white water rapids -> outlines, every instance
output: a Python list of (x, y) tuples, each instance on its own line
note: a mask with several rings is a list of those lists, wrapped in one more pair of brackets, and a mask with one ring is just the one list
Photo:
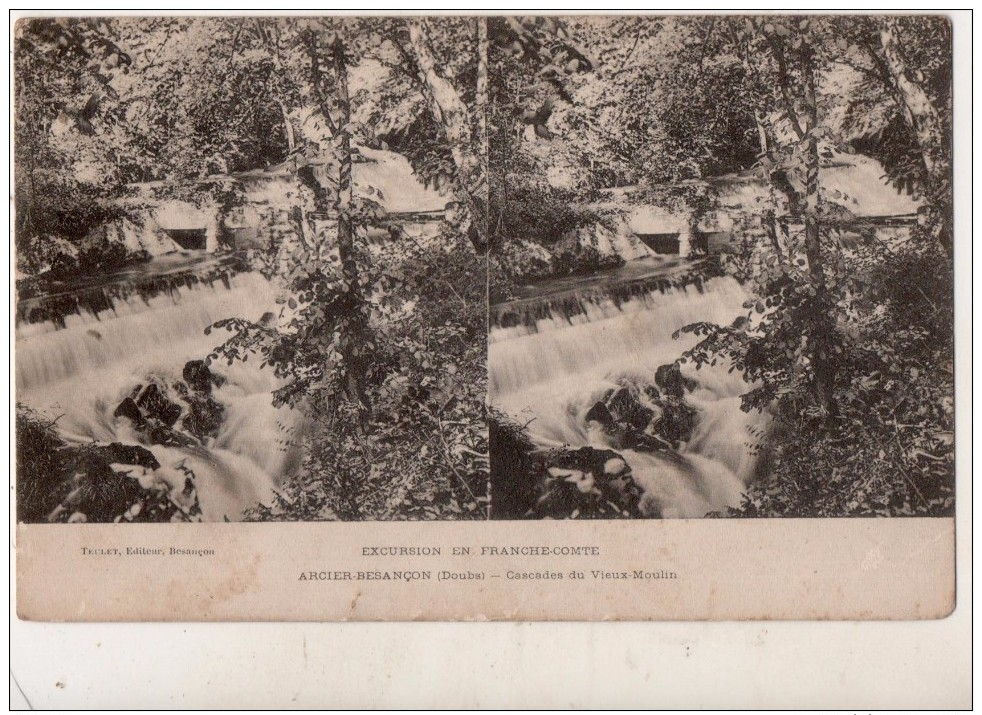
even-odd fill
[[(584, 419), (591, 406), (623, 378), (653, 384), (656, 368), (674, 361), (698, 340), (689, 334), (673, 341), (671, 333), (688, 324), (703, 320), (726, 325), (742, 314), (746, 293), (733, 278), (714, 278), (706, 282), (701, 293), (695, 286), (636, 294), (625, 301), (615, 301), (595, 285), (581, 294), (573, 293), (579, 311), (562, 311), (562, 300), (550, 300), (546, 311), (538, 308), (534, 328), (523, 324), (491, 330), (489, 355), (491, 403), (527, 426), (534, 442), (542, 448), (588, 446), (617, 449), (598, 425)], [(684, 365), (681, 372), (699, 384), (685, 399), (699, 414), (691, 440), (675, 455), (620, 449), (644, 493), (640, 506), (642, 513), (670, 518), (700, 518), (711, 512), (738, 505), (748, 480), (753, 477), (756, 465), (751, 428), (763, 428), (766, 419), (761, 414), (741, 412), (739, 396), (748, 389), (738, 373), (728, 373), (725, 367), (696, 369)]]
[(241, 273), (232, 277), (228, 288), (220, 281), (170, 290), (145, 300), (135, 292), (125, 299), (114, 299), (111, 309), (96, 313), (84, 311), (68, 316), (62, 329), (50, 322), (18, 325), (16, 347), (16, 399), (54, 420), (61, 435), (70, 442), (144, 444), (162, 464), (156, 475), (179, 490), (186, 480), (181, 465), (195, 473), (195, 482), (204, 521), (239, 520), (246, 509), (269, 501), (274, 487), (294, 456), (282, 444), (298, 417), (289, 410), (272, 408), (270, 392), (279, 385), (269, 369), (261, 370), (257, 362), (213, 363), (211, 371), (226, 378), (227, 383), (214, 389), (214, 398), (225, 406), (225, 417), (218, 434), (200, 447), (180, 448), (149, 444), (126, 417), (113, 418), (117, 405), (138, 385), (145, 385), (152, 376), (169, 384), (181, 379), (183, 367), (188, 360), (203, 359), (229, 335), (221, 330), (205, 336), (204, 328), (223, 318), (238, 317), (255, 320), (276, 308), (274, 288), (258, 273)]

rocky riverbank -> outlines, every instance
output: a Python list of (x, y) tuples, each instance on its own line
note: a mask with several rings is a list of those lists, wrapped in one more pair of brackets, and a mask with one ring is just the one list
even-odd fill
[(17, 508), (19, 521), (30, 523), (57, 523), (168, 522), (201, 521), (193, 473), (189, 469), (183, 474), (162, 474), (159, 461), (145, 446), (118, 444), (69, 445), (56, 434), (54, 423), (26, 410), (19, 410), (17, 421)]
[(642, 489), (634, 478), (629, 460), (619, 450), (656, 453), (681, 461), (677, 451), (691, 439), (697, 420), (697, 411), (685, 399), (696, 386), (694, 381), (682, 375), (678, 363), (658, 367), (652, 384), (641, 381), (622, 379), (619, 387), (607, 390), (589, 409), (585, 418), (592, 428), (602, 431), (611, 449), (588, 447), (541, 450), (532, 443), (522, 426), (503, 418), (492, 420), (490, 430), (492, 462), (492, 518), (508, 519), (577, 518), (640, 518)]
[[(17, 415), (18, 520), (26, 522), (148, 522), (201, 521), (201, 510), (198, 502), (196, 474), (183, 463), (165, 468), (146, 446), (120, 443), (76, 445), (67, 442), (57, 433), (56, 423), (22, 406)], [(117, 404), (112, 416), (117, 422), (127, 421), (141, 444), (195, 450), (217, 435), (225, 416), (225, 408), (211, 393), (225, 379), (213, 373), (202, 359), (186, 362), (181, 379), (168, 383), (154, 376), (136, 386)]]

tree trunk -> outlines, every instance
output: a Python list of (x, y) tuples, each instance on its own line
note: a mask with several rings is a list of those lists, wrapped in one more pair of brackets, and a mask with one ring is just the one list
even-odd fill
[(915, 135), (924, 167), (928, 191), (935, 215), (928, 218), (932, 233), (950, 257), (953, 252), (951, 220), (951, 158), (950, 143), (945, 136), (939, 116), (930, 99), (907, 65), (902, 52), (899, 20), (894, 17), (888, 17), (883, 20), (880, 33), (881, 56), (906, 121)]
[(833, 394), (834, 378), (834, 368), (831, 362), (833, 328), (828, 312), (829, 296), (825, 280), (824, 265), (821, 248), (821, 231), (819, 211), (819, 150), (817, 137), (818, 115), (814, 71), (814, 59), (812, 47), (805, 42), (801, 51), (801, 74), (804, 93), (804, 117), (807, 125), (804, 129), (803, 139), (805, 146), (805, 186), (803, 200), (805, 232), (805, 249), (810, 275), (816, 294), (813, 304), (815, 312), (809, 337), (815, 396), (829, 417), (836, 416), (837, 410)]
[(755, 118), (755, 122), (757, 130), (760, 150), (759, 155), (762, 157), (768, 155), (768, 147), (767, 134), (764, 122), (764, 118), (761, 113), (755, 110), (754, 114)]
[(352, 204), (352, 166), (350, 125), (350, 100), (348, 91), (347, 70), (344, 56), (345, 48), (339, 36), (332, 45), (332, 58), (334, 67), (336, 91), (336, 98), (339, 108), (333, 140), (335, 156), (338, 162), (338, 185), (335, 208), (338, 218), (338, 248), (344, 282), (347, 290), (354, 295), (360, 293), (357, 267), (354, 254), (354, 236), (351, 218)]
[(295, 149), (295, 137), (292, 125), (290, 121), (286, 107), (282, 101), (277, 101), (282, 115), (284, 126), (284, 134), (288, 147), (288, 151), (291, 155)]
[[(437, 71), (438, 61), (433, 50), (423, 19), (412, 19), (407, 21), (409, 30), (410, 48), (413, 55), (415, 70), (431, 113), (443, 129), (450, 147), (456, 170), (459, 191), (470, 212), (471, 224), (468, 231), (472, 242), (478, 251), (487, 252), (487, 220), (488, 186), (482, 145), (475, 138), (475, 132), (471, 130), (470, 114), (460, 95), (451, 83)], [(486, 52), (486, 40), (482, 52)]]
[(885, 18), (880, 33), (882, 55), (897, 94), (901, 100), (901, 107), (908, 122), (916, 136), (926, 171), (930, 175), (934, 175), (942, 165), (946, 163), (941, 125), (937, 112), (923, 88), (913, 79), (904, 59), (900, 46), (899, 28), (897, 18)]
[(352, 213), (352, 163), (350, 125), (350, 103), (344, 42), (336, 36), (330, 47), (330, 55), (333, 68), (335, 101), (338, 107), (337, 118), (332, 118), (324, 76), (320, 67), (319, 49), (315, 38), (310, 38), (308, 50), (311, 61), (315, 97), (321, 113), (332, 130), (332, 153), (338, 165), (338, 191), (333, 200), (317, 179), (311, 166), (305, 165), (298, 170), (298, 175), (303, 184), (313, 191), (315, 209), (322, 214), (334, 213), (337, 217), (337, 246), (341, 267), (345, 310), (339, 351), (343, 357), (347, 378), (346, 391), (349, 400), (360, 406), (361, 420), (363, 426), (370, 406), (364, 387), (364, 377), (371, 350), (355, 253)]
[[(486, 158), (488, 154), (487, 109), (488, 85), (488, 49), (487, 18), (477, 18), (477, 69), (475, 103), (477, 143), (480, 151)], [(485, 187), (485, 202), (487, 199), (487, 181)]]
[(336, 97), (339, 108), (334, 137), (334, 153), (338, 160), (338, 190), (335, 206), (338, 223), (338, 248), (343, 280), (351, 311), (348, 317), (349, 332), (344, 339), (342, 351), (346, 366), (349, 399), (361, 405), (361, 420), (364, 425), (369, 407), (369, 402), (364, 387), (364, 378), (370, 353), (368, 342), (368, 333), (361, 309), (363, 303), (355, 254), (353, 225), (351, 216), (353, 207), (351, 135), (350, 130), (350, 103), (344, 43), (337, 35), (332, 45), (332, 53), (335, 77)]

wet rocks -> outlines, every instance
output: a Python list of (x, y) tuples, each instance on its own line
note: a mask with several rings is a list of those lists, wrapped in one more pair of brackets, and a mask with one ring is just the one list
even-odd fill
[(617, 449), (631, 449), (654, 450), (663, 446), (652, 441), (652, 436), (647, 432), (649, 425), (661, 415), (661, 409), (658, 404), (651, 396), (632, 385), (625, 385), (619, 388), (607, 391), (588, 411), (585, 416), (587, 422), (596, 422), (607, 435), (610, 444)]
[(605, 475), (612, 476), (619, 475), (625, 473), (628, 469), (626, 462), (621, 457), (612, 457), (605, 462), (603, 469)]
[(180, 431), (159, 425), (154, 425), (146, 433), (151, 444), (174, 447), (190, 447), (199, 443), (196, 440)]
[(590, 447), (583, 447), (578, 449), (564, 448), (550, 451), (546, 453), (545, 460), (555, 467), (566, 469), (577, 469), (594, 474), (602, 475), (606, 474), (605, 468), (609, 460), (614, 459), (624, 460), (618, 453), (612, 450), (603, 450)]
[(126, 445), (116, 442), (108, 445), (92, 447), (96, 454), (110, 463), (140, 466), (152, 470), (159, 468), (160, 464), (156, 457), (146, 448), (136, 445)]
[(224, 384), (224, 378), (213, 374), (204, 360), (192, 360), (185, 364), (182, 374), (187, 387), (179, 383), (174, 384), (190, 408), (182, 423), (183, 429), (201, 440), (216, 436), (223, 422), (225, 414), (224, 406), (212, 397), (212, 387)]
[(219, 430), (224, 420), (225, 412), (224, 406), (219, 403), (210, 395), (193, 394), (186, 397), (190, 408), (182, 423), (183, 429), (200, 439), (217, 436)]
[(609, 432), (613, 432), (617, 427), (617, 423), (605, 401), (602, 400), (595, 403), (585, 415), (585, 419), (589, 422), (596, 422), (602, 427)]
[(678, 363), (673, 363), (660, 366), (656, 371), (655, 376), (655, 383), (668, 397), (683, 398), (686, 392), (695, 389), (697, 383), (693, 380), (683, 376)]
[(213, 374), (205, 361), (201, 360), (191, 360), (186, 363), (183, 369), (182, 374), (183, 379), (190, 389), (194, 391), (206, 394), (210, 394), (212, 390), (212, 386), (222, 386), (226, 381), (220, 376)]
[(132, 397), (127, 397), (119, 403), (113, 414), (113, 418), (125, 417), (131, 420), (138, 427), (143, 425), (144, 419), (139, 407)]
[(185, 382), (193, 390), (205, 393), (210, 394), (212, 387), (212, 375), (210, 370), (203, 360), (193, 360), (187, 362), (183, 369), (182, 376)]
[(682, 400), (670, 400), (665, 401), (661, 418), (653, 425), (653, 429), (657, 436), (671, 444), (676, 450), (682, 442), (687, 442), (691, 440), (693, 430), (697, 421), (697, 411)]
[(534, 455), (539, 467), (539, 495), (528, 515), (533, 518), (636, 518), (641, 516), (639, 505), (642, 492), (631, 476), (631, 470), (626, 461), (614, 451), (585, 447), (577, 449), (564, 448)]
[(632, 430), (637, 431), (643, 431), (651, 421), (654, 416), (654, 410), (644, 404), (643, 399), (638, 390), (625, 386), (612, 393), (606, 400), (606, 405), (610, 413), (618, 423), (622, 423)]
[(697, 411), (686, 402), (686, 394), (697, 386), (695, 381), (682, 375), (677, 364), (659, 366), (655, 376), (655, 385), (625, 381), (618, 388), (609, 390), (586, 412), (586, 422), (595, 422), (606, 434), (609, 442), (615, 449), (633, 449), (641, 451), (662, 451), (679, 448), (683, 442), (689, 441), (697, 421)]
[(152, 382), (145, 386), (139, 385), (132, 392), (136, 399), (132, 396), (124, 398), (113, 412), (114, 418), (128, 418), (137, 430), (145, 435), (150, 444), (158, 444), (168, 446), (186, 446), (194, 444), (194, 440), (180, 434), (174, 427), (184, 411), (181, 406), (167, 396), (164, 388)]
[(169, 400), (164, 391), (155, 383), (151, 382), (143, 388), (135, 402), (145, 416), (156, 420), (167, 427), (173, 427), (182, 414), (182, 410), (180, 406)]
[(148, 384), (136, 386), (131, 393), (118, 404), (113, 414), (114, 418), (128, 418), (150, 443), (174, 447), (188, 447), (203, 442), (206, 438), (217, 436), (225, 417), (225, 407), (212, 396), (212, 389), (225, 383), (224, 378), (214, 374), (204, 360), (192, 360), (185, 363), (182, 374), (184, 381), (175, 381), (170, 387), (157, 380), (151, 380)]

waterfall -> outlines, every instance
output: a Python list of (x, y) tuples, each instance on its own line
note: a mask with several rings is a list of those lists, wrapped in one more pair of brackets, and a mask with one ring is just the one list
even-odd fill
[[(581, 291), (567, 282), (558, 293), (543, 287), (543, 295), (493, 307), (489, 352), (491, 403), (527, 427), (534, 442), (542, 448), (591, 446), (601, 448), (616, 448), (597, 423), (586, 421), (586, 413), (606, 392), (628, 381), (652, 385), (657, 367), (673, 362), (699, 339), (687, 334), (674, 341), (672, 334), (685, 325), (702, 320), (727, 325), (746, 312), (741, 306), (747, 297), (741, 285), (730, 277), (667, 279), (657, 261), (650, 264), (651, 276), (625, 283), (608, 284), (589, 278)], [(756, 464), (753, 430), (766, 426), (765, 416), (741, 411), (739, 396), (749, 389), (739, 374), (719, 365), (698, 370), (684, 365), (681, 373), (697, 383), (685, 399), (697, 412), (698, 420), (690, 440), (675, 453), (619, 450), (633, 469), (633, 477), (643, 491), (641, 512), (665, 517), (694, 518), (738, 504), (746, 484), (754, 475)]]
[(270, 369), (261, 370), (256, 362), (211, 365), (212, 372), (224, 378), (224, 383), (214, 388), (213, 396), (225, 409), (224, 419), (218, 434), (199, 447), (172, 447), (149, 443), (127, 418), (112, 416), (118, 404), (137, 386), (154, 380), (166, 385), (181, 380), (183, 366), (190, 360), (203, 359), (227, 337), (223, 330), (206, 336), (205, 328), (224, 318), (239, 317), (255, 321), (276, 308), (274, 287), (258, 273), (242, 272), (214, 281), (181, 281), (151, 296), (144, 289), (121, 290), (118, 285), (106, 288), (106, 300), (77, 302), (73, 311), (55, 320), (18, 324), (16, 347), (16, 400), (56, 420), (61, 437), (72, 443), (111, 442), (141, 444), (154, 453), (161, 465), (157, 475), (177, 487), (184, 484), (186, 468), (193, 472), (203, 519), (213, 521), (241, 519), (244, 510), (269, 501), (278, 480), (295, 456), (283, 447), (290, 429), (298, 425), (298, 416), (289, 410), (272, 408), (270, 394), (279, 384)]

